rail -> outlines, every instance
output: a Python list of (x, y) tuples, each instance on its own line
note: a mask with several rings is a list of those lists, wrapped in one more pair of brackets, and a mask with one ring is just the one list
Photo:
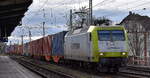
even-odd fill
[(25, 67), (36, 73), (44, 78), (75, 78), (73, 76), (66, 74), (62, 72), (56, 71), (51, 70), (36, 64), (30, 62), (22, 59), (12, 58), (11, 56), (11, 58), (19, 63)]
[(127, 66), (127, 67), (123, 69), (118, 73), (121, 74), (129, 76), (136, 78), (149, 78), (150, 76), (150, 70), (146, 68), (139, 67), (131, 66)]
[[(90, 74), (85, 77), (86, 78), (92, 78), (96, 77), (101, 78), (105, 77), (105, 78), (107, 77), (126, 78), (124, 77), (129, 78), (145, 78), (150, 77), (149, 69), (146, 69), (145, 67), (145, 69), (137, 67), (127, 66), (126, 68), (119, 70), (121, 71), (115, 74), (107, 73), (96, 72), (96, 70), (92, 69), (87, 69), (78, 67), (74, 68), (69, 66), (67, 67), (67, 66), (63, 66), (66, 67), (66, 69), (63, 69), (64, 70), (70, 71), (70, 69), (78, 71), (81, 73), (81, 71), (83, 76), (83, 72), (87, 74)], [(26, 59), (21, 57), (15, 58), (17, 57), (13, 58), (15, 60), (27, 68), (37, 73), (38, 74), (42, 75), (43, 78), (79, 78), (82, 76), (76, 76), (71, 74), (69, 75), (61, 71), (60, 72), (58, 71), (59, 72), (55, 71), (51, 71), (53, 70), (47, 68), (45, 65), (49, 64), (48, 63), (43, 61), (40, 61), (27, 58), (29, 59)], [(64, 67), (62, 66), (64, 65), (60, 65), (60, 67)], [(63, 70), (61, 69), (59, 69), (61, 70)], [(78, 75), (80, 75), (79, 73)]]

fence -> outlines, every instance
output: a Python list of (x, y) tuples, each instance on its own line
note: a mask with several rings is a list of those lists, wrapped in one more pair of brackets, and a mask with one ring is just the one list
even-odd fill
[(128, 59), (128, 65), (132, 65), (145, 66), (150, 66), (150, 57), (146, 57), (136, 56), (129, 56)]

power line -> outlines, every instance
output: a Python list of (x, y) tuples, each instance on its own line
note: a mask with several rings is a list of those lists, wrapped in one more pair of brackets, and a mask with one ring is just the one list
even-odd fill
[(93, 7), (100, 6), (98, 5), (103, 4), (104, 6), (103, 2), (104, 3), (108, 1), (110, 0), (102, 0), (104, 1), (100, 2), (93, 6)]
[[(48, 0), (46, 0), (43, 4), (38, 10), (32, 17), (38, 14), (41, 9), (43, 9), (46, 4), (47, 2), (48, 4)], [(26, 23), (29, 23), (32, 19), (33, 18), (29, 19), (26, 19), (29, 21)]]
[[(127, 4), (129, 4), (129, 3), (136, 3), (139, 2), (139, 1), (135, 0), (131, 2), (128, 2), (124, 4), (120, 4), (120, 5), (116, 6), (118, 9), (119, 7), (126, 6)], [(102, 3), (108, 2), (107, 1), (109, 1), (109, 0), (103, 0), (102, 2), (97, 3), (96, 5), (92, 6), (95, 7), (101, 4), (106, 5)], [(105, 16), (111, 15), (116, 13), (106, 14)], [(141, 0), (140, 1), (141, 1)], [(136, 2), (135, 1), (136, 1)], [(102, 5), (101, 6), (102, 6)], [(125, 9), (126, 10), (126, 9)]]
[(131, 8), (127, 8), (127, 9), (131, 9), (136, 8), (141, 6), (146, 5), (150, 3), (150, 1), (148, 2), (146, 2), (139, 5), (135, 6)]
[[(33, 17), (39, 13), (39, 11), (43, 9), (44, 7), (48, 2), (48, 0), (46, 0), (40, 8), (41, 9), (38, 9), (37, 13), (36, 11), (34, 15), (32, 15), (31, 19), (26, 19), (28, 20), (27, 24), (28, 23), (32, 20), (32, 16)], [(60, 5), (62, 6), (58, 5), (52, 8), (56, 8), (64, 6), (66, 4), (62, 2), (64, 2), (66, 0), (62, 0), (64, 1), (57, 2), (57, 4), (61, 4), (62, 3), (62, 5)], [(72, 0), (69, 1), (71, 2)], [(53, 17), (53, 14), (51, 14), (52, 15)], [(52, 9), (51, 12), (52, 13)]]
[[(126, 6), (129, 4), (132, 4), (133, 6), (133, 4), (138, 2), (143, 0), (137, 0), (139, 1), (135, 0), (130, 2), (129, 2), (115, 6), (115, 7), (119, 7)], [(93, 7), (100, 6), (98, 5), (103, 6), (101, 5), (100, 4), (106, 5), (102, 3), (104, 3), (110, 0), (102, 0), (104, 1), (100, 2), (93, 6)], [(112, 2), (112, 1), (111, 0), (111, 2)]]
[(124, 6), (128, 6), (129, 4), (133, 5), (133, 4), (138, 2), (143, 0), (135, 0), (133, 1), (122, 4), (116, 6), (114, 7), (118, 7), (122, 6), (120, 7)]
[[(124, 9), (122, 10), (127, 10), (136, 8), (142, 6), (146, 4), (149, 4), (150, 2), (147, 2), (140, 4), (136, 6), (130, 8)], [(118, 13), (112, 13), (104, 15), (105, 16), (110, 16)], [(140, 10), (141, 10), (141, 9), (140, 8)]]
[[(96, 4), (96, 5), (93, 6), (93, 7), (96, 7), (96, 6), (101, 5), (102, 6), (101, 4), (106, 5), (104, 3), (110, 0), (104, 0)], [(58, 6), (52, 7), (55, 8), (55, 7), (59, 8), (58, 7), (61, 7), (65, 5), (65, 3), (63, 1), (65, 1), (65, 0), (62, 1), (57, 3), (64, 3), (60, 6), (60, 5), (57, 5)], [(38, 11), (40, 11), (45, 6), (48, 0), (47, 0), (44, 2), (45, 4), (43, 4), (43, 6)], [(51, 16), (53, 16), (53, 14), (51, 10)], [(32, 18), (30, 20), (29, 19), (27, 23), (31, 21)], [(104, 16), (107, 16), (112, 14), (108, 14)], [(144, 5), (144, 4), (140, 4), (140, 7), (141, 5)], [(145, 3), (145, 4), (148, 4), (148, 3)], [(34, 16), (37, 15), (37, 13)], [(127, 4), (126, 2), (125, 4)], [(137, 6), (134, 6), (137, 7)], [(134, 7), (131, 7), (134, 8)], [(112, 13), (115, 14), (115, 13)], [(79, 1), (79, 0), (78, 0)], [(73, 2), (73, 1), (72, 1)], [(138, 6), (139, 7), (139, 6)], [(33, 16), (32, 16), (33, 17)]]
[[(64, 1), (58, 2), (58, 4), (63, 4), (60, 6), (61, 5), (57, 5), (51, 8), (56, 8), (61, 7), (65, 5), (67, 4), (62, 2), (66, 1), (67, 0), (62, 0)], [(72, 0), (68, 1), (71, 2), (72, 2)]]

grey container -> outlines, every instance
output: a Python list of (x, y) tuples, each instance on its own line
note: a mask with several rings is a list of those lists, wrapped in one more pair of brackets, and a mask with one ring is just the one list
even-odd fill
[(29, 43), (25, 43), (23, 47), (23, 55), (28, 56), (29, 56)]
[(68, 31), (63, 31), (58, 33), (53, 35), (52, 44), (52, 56), (64, 56), (64, 39), (65, 35), (67, 32)]

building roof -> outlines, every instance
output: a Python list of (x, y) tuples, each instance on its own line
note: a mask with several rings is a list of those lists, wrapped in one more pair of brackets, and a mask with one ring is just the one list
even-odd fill
[(130, 21), (139, 23), (140, 24), (147, 30), (150, 30), (150, 17), (146, 16), (141, 16), (141, 15), (130, 12), (128, 16), (123, 19), (120, 24), (124, 24)]
[(21, 20), (24, 16), (25, 12), (29, 9), (28, 8), (32, 2), (32, 0), (0, 0), (0, 37), (6, 37), (10, 36), (12, 31), (13, 31), (16, 26), (20, 24)]

